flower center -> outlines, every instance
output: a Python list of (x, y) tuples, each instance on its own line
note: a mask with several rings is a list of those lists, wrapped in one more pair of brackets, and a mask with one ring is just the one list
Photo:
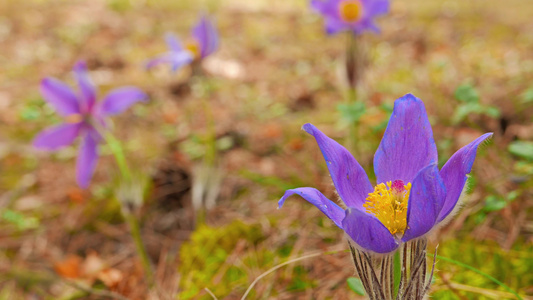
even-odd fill
[(191, 52), (193, 56), (195, 59), (200, 58), (200, 49), (199, 44), (195, 41), (191, 41), (185, 44), (185, 49)]
[(346, 22), (353, 22), (361, 20), (363, 8), (361, 2), (358, 0), (348, 0), (346, 1), (342, 1), (339, 5), (339, 11), (341, 19)]
[(64, 119), (66, 123), (73, 124), (79, 123), (83, 121), (84, 119), (83, 115), (81, 114), (69, 114), (71, 115), (67, 115)]
[(373, 192), (369, 193), (365, 203), (362, 206), (366, 208), (366, 212), (375, 215), (381, 222), (393, 235), (397, 234), (401, 235), (405, 232), (407, 225), (407, 208), (411, 185), (409, 182), (406, 186), (402, 180), (396, 180), (393, 182), (381, 183), (376, 186)]

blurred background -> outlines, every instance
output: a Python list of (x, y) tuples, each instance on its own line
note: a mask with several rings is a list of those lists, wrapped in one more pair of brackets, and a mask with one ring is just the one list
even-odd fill
[[(386, 125), (395, 99), (409, 92), (425, 101), (439, 151), (440, 167), (459, 148), (486, 132), (494, 132), (493, 142), (481, 148), (472, 171), (466, 202), (453, 221), (430, 236), (431, 245), (439, 244), (439, 254), (466, 264), (495, 277), (527, 298), (533, 296), (533, 188), (533, 2), (524, 0), (450, 0), (446, 1), (392, 0), (391, 12), (378, 20), (382, 33), (362, 35), (368, 65), (359, 94), (367, 109), (354, 111), (345, 108), (340, 72), (347, 39), (343, 35), (325, 36), (322, 17), (312, 12), (307, 1), (264, 0), (215, 0), (211, 1), (175, 0), (4, 0), (0, 2), (0, 299), (120, 299), (212, 299), (205, 287), (220, 299), (239, 299), (256, 277), (282, 262), (322, 251), (322, 255), (291, 263), (263, 277), (253, 288), (248, 299), (345, 299), (358, 297), (345, 282), (355, 274), (342, 232), (310, 204), (295, 196), (279, 211), (276, 203), (287, 188), (313, 186), (335, 200), (333, 185), (314, 139), (299, 129), (308, 121), (342, 144), (346, 144), (349, 123), (356, 118), (360, 124), (353, 153), (362, 166), (372, 175), (372, 159)], [(89, 189), (81, 190), (75, 182), (75, 145), (50, 154), (33, 149), (32, 138), (44, 128), (61, 121), (39, 93), (39, 81), (49, 75), (74, 85), (71, 68), (80, 58), (85, 60), (101, 95), (115, 87), (134, 84), (149, 94), (151, 102), (135, 106), (114, 120), (114, 134), (124, 143), (129, 163), (150, 177), (145, 203), (139, 214), (143, 238), (156, 270), (156, 290), (148, 291), (140, 264), (114, 194), (117, 183), (117, 171), (108, 146), (101, 146), (102, 156)], [(142, 67), (146, 60), (167, 50), (163, 37), (169, 30), (185, 40), (202, 12), (211, 15), (220, 33), (220, 49), (202, 63), (207, 76), (190, 78), (190, 67), (173, 74), (165, 66), (148, 72)], [(434, 299), (515, 299), (513, 295), (484, 277), (459, 266), (439, 260), (432, 294)], [(220, 179), (214, 205), (199, 218), (191, 203), (193, 171), (205, 155), (210, 123), (214, 123)]]

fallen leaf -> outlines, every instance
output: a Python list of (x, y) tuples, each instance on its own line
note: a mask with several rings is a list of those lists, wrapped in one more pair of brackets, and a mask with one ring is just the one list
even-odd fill
[(80, 265), (82, 260), (79, 256), (73, 255), (68, 255), (67, 258), (59, 262), (54, 263), (54, 268), (57, 273), (61, 276), (65, 278), (75, 279), (80, 277), (81, 272), (80, 271)]

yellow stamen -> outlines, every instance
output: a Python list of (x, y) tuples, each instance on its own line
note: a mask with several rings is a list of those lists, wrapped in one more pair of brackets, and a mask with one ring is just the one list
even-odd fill
[(389, 181), (386, 185), (382, 183), (376, 186), (374, 191), (367, 196), (366, 200), (367, 202), (362, 206), (366, 208), (366, 212), (375, 215), (388, 230), (394, 235), (396, 234), (403, 235), (407, 227), (407, 209), (409, 196), (411, 187), (411, 182), (404, 186), (402, 181), (396, 181), (393, 183)]
[(199, 44), (195, 41), (191, 41), (185, 44), (185, 49), (190, 51), (195, 59), (200, 58), (200, 49)]
[(72, 124), (79, 123), (83, 121), (83, 116), (80, 114), (72, 114), (65, 117), (65, 122), (68, 123)]
[(355, 22), (360, 20), (362, 16), (363, 8), (361, 2), (358, 0), (350, 0), (346, 1), (342, 1), (339, 6), (339, 11), (341, 19), (346, 22)]

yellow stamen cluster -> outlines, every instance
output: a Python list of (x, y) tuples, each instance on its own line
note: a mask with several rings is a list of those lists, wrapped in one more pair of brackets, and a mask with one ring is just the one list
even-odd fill
[(368, 213), (375, 215), (381, 222), (393, 235), (397, 234), (401, 235), (405, 232), (407, 225), (407, 209), (409, 196), (411, 187), (411, 183), (404, 185), (402, 190), (391, 188), (392, 182), (388, 181), (386, 186), (383, 182), (376, 186), (374, 191), (367, 196), (366, 200), (367, 202), (363, 205)]
[(83, 116), (80, 114), (69, 114), (71, 115), (67, 115), (64, 119), (66, 123), (73, 124), (78, 123), (82, 121), (83, 121)]
[(339, 11), (341, 19), (346, 22), (353, 22), (361, 20), (363, 9), (361, 2), (358, 0), (349, 0), (347, 1), (342, 1), (339, 5)]
[(199, 44), (195, 41), (191, 41), (185, 44), (185, 49), (191, 52), (193, 56), (195, 59), (200, 58), (200, 49)]

